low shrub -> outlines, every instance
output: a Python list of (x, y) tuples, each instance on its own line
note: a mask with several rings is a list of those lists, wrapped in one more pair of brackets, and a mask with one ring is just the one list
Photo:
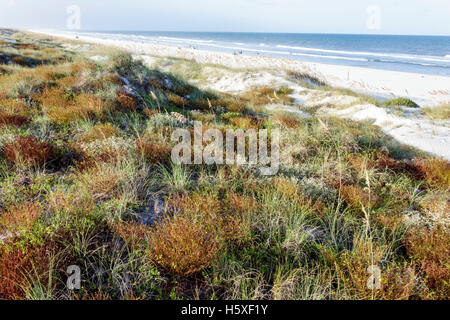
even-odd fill
[(81, 142), (69, 144), (78, 157), (75, 157), (77, 161), (76, 166), (81, 170), (82, 170), (104, 163), (114, 163), (122, 159), (126, 159), (130, 154), (130, 148), (133, 146), (130, 140), (119, 137), (113, 136), (106, 138), (101, 138), (100, 139), (102, 133), (98, 133), (100, 136), (94, 135), (92, 136), (88, 134), (88, 138), (99, 137), (98, 139), (91, 141), (84, 142), (82, 137)]
[(177, 216), (181, 216), (202, 226), (209, 234), (214, 234), (218, 241), (234, 241), (239, 242), (245, 240), (248, 236), (249, 231), (248, 226), (245, 222), (249, 216), (257, 210), (257, 205), (255, 201), (245, 196), (235, 194), (231, 192), (223, 199), (219, 200), (216, 196), (197, 193), (189, 195), (176, 195), (169, 198), (167, 202)]
[[(387, 253), (388, 247), (379, 245), (370, 241), (355, 238), (352, 251), (345, 251), (338, 253), (326, 251), (325, 247), (321, 249), (326, 262), (336, 270), (336, 282), (341, 291), (339, 295), (348, 299), (377, 300), (409, 300), (418, 294), (422, 293), (417, 282), (417, 277), (414, 271), (409, 265), (392, 262), (388, 267), (382, 269), (381, 264)], [(380, 282), (380, 289), (371, 290), (368, 285), (369, 276), (368, 271), (371, 266), (378, 266), (382, 272)]]
[(20, 206), (15, 206), (8, 209), (7, 211), (0, 213), (0, 229), (5, 229), (15, 235), (25, 232), (29, 231), (34, 223), (39, 217), (42, 211), (41, 207), (37, 204), (33, 203), (27, 203)]
[(122, 222), (119, 224), (117, 224), (112, 227), (113, 231), (121, 237), (125, 242), (129, 248), (136, 249), (140, 247), (144, 243), (149, 232), (149, 226), (136, 222)]
[(136, 110), (138, 104), (135, 98), (130, 94), (123, 90), (120, 90), (117, 94), (117, 100), (120, 107), (126, 110)]
[(173, 105), (179, 108), (183, 109), (189, 105), (189, 101), (186, 99), (175, 94), (170, 93), (167, 98)]
[(9, 74), (8, 70), (0, 66), (0, 76), (5, 74)]
[(4, 151), (5, 157), (11, 162), (17, 165), (23, 165), (27, 167), (43, 167), (53, 154), (54, 150), (52, 146), (46, 142), (41, 142), (34, 137), (28, 136), (26, 137), (19, 137), (13, 142), (8, 144), (4, 147)]
[(246, 117), (235, 117), (230, 119), (229, 121), (235, 126), (241, 129), (247, 130), (250, 129), (257, 129), (259, 128), (261, 124), (260, 122), (257, 118), (249, 116), (244, 116)]
[(165, 220), (156, 226), (148, 236), (149, 252), (151, 259), (163, 267), (180, 275), (188, 276), (196, 273), (210, 266), (216, 257), (219, 250), (219, 246), (214, 235), (207, 232), (198, 224), (190, 221), (181, 217), (173, 217)]
[(171, 157), (172, 148), (170, 146), (156, 143), (150, 141), (146, 141), (139, 138), (136, 142), (137, 152), (143, 156), (146, 160), (152, 164), (164, 163), (168, 163), (170, 161)]
[(291, 116), (281, 115), (277, 115), (275, 118), (276, 121), (289, 128), (295, 128), (299, 126), (300, 122), (299, 120), (294, 118)]
[(436, 228), (432, 230), (411, 230), (404, 242), (409, 256), (418, 264), (420, 270), (425, 276), (425, 280), (427, 283), (427, 287), (432, 289), (436, 299), (447, 299), (450, 294), (450, 248), (448, 245), (450, 242), (450, 236), (448, 232), (441, 228)]
[(369, 210), (373, 208), (376, 204), (377, 197), (373, 194), (371, 194), (366, 190), (356, 185), (349, 185), (347, 186), (342, 186), (340, 190), (342, 196), (349, 208), (353, 209), (357, 212), (361, 212), (363, 210)]
[(68, 99), (65, 91), (61, 88), (55, 87), (51, 87), (53, 88), (46, 88), (42, 94), (39, 98), (39, 100), (43, 108), (66, 108), (72, 104), (72, 103), (71, 99)]
[(28, 66), (28, 64), (25, 58), (20, 56), (16, 56), (12, 58), (13, 63), (23, 66)]
[(4, 113), (0, 111), (0, 127), (5, 126), (11, 125), (18, 126), (22, 126), (30, 122), (30, 117), (21, 115)]
[(158, 113), (154, 115), (149, 119), (148, 124), (153, 127), (170, 127), (174, 128), (180, 126), (180, 123), (177, 118), (170, 115), (168, 114)]
[(50, 104), (44, 105), (44, 112), (50, 119), (52, 121), (59, 124), (68, 124), (80, 119), (89, 119), (102, 118), (105, 110), (105, 107), (102, 99), (90, 94), (82, 94), (73, 99), (63, 93), (63, 96), (55, 99), (60, 101), (60, 104), (56, 107)]
[(212, 103), (211, 102), (206, 100), (196, 99), (195, 102), (195, 107), (198, 109), (205, 111), (212, 111), (213, 107)]
[(289, 78), (292, 80), (301, 82), (305, 87), (309, 88), (326, 87), (327, 85), (325, 82), (314, 76), (306, 73), (297, 72), (293, 71), (289, 71), (288, 74)]
[(24, 113), (27, 109), (26, 105), (23, 99), (8, 99), (5, 93), (5, 97), (0, 97), (0, 112), (4, 112), (10, 114), (20, 114)]
[(450, 104), (444, 104), (442, 105), (430, 108), (423, 108), (423, 110), (426, 116), (432, 119), (439, 120), (446, 120), (450, 119)]
[(260, 105), (264, 105), (272, 103), (279, 103), (290, 104), (293, 102), (293, 98), (289, 97), (289, 94), (293, 92), (288, 89), (282, 89), (278, 90), (274, 88), (266, 87), (259, 87), (246, 92), (240, 95), (241, 99), (251, 104), (256, 106)]
[(120, 187), (126, 178), (123, 171), (113, 165), (107, 163), (103, 163), (92, 167), (87, 168), (86, 170), (77, 174), (77, 180), (79, 183), (81, 188), (91, 195), (94, 200), (103, 201), (111, 199), (115, 197), (120, 197), (121, 192)]
[(30, 289), (33, 280), (41, 284), (48, 282), (48, 278), (51, 260), (48, 250), (43, 246), (34, 245), (25, 249), (20, 248), (16, 246), (11, 247), (7, 246), (0, 247), (0, 299), (15, 300), (26, 299), (26, 291)]
[(420, 106), (413, 101), (409, 99), (405, 98), (395, 98), (397, 99), (393, 99), (385, 101), (383, 104), (388, 107), (391, 106), (401, 106), (413, 108), (420, 108)]
[(91, 212), (95, 205), (94, 200), (90, 195), (82, 192), (70, 193), (60, 190), (56, 190), (48, 194), (46, 198), (49, 208), (50, 212), (60, 213), (64, 213), (69, 214), (72, 216), (86, 216), (87, 213)]
[(87, 132), (83, 135), (82, 140), (83, 142), (88, 143), (98, 140), (108, 139), (109, 138), (118, 136), (120, 132), (120, 129), (110, 123), (101, 124), (101, 123), (94, 126)]
[(221, 99), (213, 101), (213, 105), (217, 105), (227, 110), (227, 112), (231, 112), (242, 113), (246, 108), (246, 103), (242, 102), (237, 99), (233, 99), (229, 98), (231, 99)]
[(436, 159), (415, 159), (414, 162), (416, 168), (421, 174), (424, 178), (430, 187), (439, 188), (450, 188), (450, 162), (444, 160)]

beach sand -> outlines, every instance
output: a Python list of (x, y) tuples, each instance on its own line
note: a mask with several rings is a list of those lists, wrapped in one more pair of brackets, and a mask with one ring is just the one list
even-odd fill
[[(102, 39), (84, 35), (78, 35), (56, 32), (32, 31), (48, 35), (95, 44), (119, 47), (128, 50), (151, 66), (156, 61), (155, 57), (170, 57), (189, 60), (202, 64), (207, 64), (211, 75), (204, 87), (223, 92), (238, 93), (256, 86), (268, 85), (277, 86), (288, 86), (294, 90), (292, 96), (299, 106), (308, 107), (322, 106), (317, 114), (338, 116), (359, 121), (371, 121), (400, 142), (450, 161), (450, 123), (448, 119), (437, 122), (426, 119), (418, 113), (412, 112), (399, 115), (388, 109), (365, 103), (358, 104), (358, 99), (344, 93), (333, 93), (302, 87), (286, 78), (286, 71), (293, 71), (310, 74), (333, 87), (349, 89), (355, 92), (383, 99), (402, 97), (409, 98), (423, 107), (438, 107), (444, 104), (450, 104), (450, 77), (410, 73), (314, 63), (252, 55), (237, 55), (192, 49), (193, 48), (174, 47), (119, 40)], [(218, 65), (239, 70), (228, 72), (211, 65)], [(94, 56), (95, 61), (101, 60), (100, 56)], [(289, 111), (286, 107), (279, 110)]]

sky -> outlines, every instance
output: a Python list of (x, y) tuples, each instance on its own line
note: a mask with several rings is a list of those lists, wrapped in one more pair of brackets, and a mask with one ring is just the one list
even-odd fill
[(450, 0), (232, 0), (72, 0), (0, 0), (0, 27), (6, 27), (28, 29), (63, 29), (79, 27), (83, 30), (115, 30), (184, 31), (240, 32), (330, 33), (379, 34), (450, 35)]

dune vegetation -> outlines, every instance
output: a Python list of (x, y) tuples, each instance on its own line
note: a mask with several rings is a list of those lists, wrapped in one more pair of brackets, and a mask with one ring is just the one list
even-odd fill
[[(223, 94), (200, 89), (181, 76), (149, 68), (129, 54), (113, 48), (92, 48), (81, 51), (69, 49), (66, 42), (15, 32), (15, 42), (0, 41), (0, 299), (310, 299), (447, 299), (450, 295), (450, 219), (450, 163), (401, 145), (373, 125), (330, 117), (301, 117), (285, 112), (268, 112), (264, 107), (268, 103), (292, 104), (289, 88), (257, 88), (239, 95)], [(277, 176), (263, 176), (253, 166), (207, 165), (174, 165), (171, 160), (171, 133), (178, 128), (193, 128), (193, 121), (201, 121), (204, 128), (281, 129), (281, 166)], [(69, 290), (66, 285), (68, 266), (81, 267), (81, 290)], [(381, 269), (381, 287), (372, 291), (368, 283), (373, 265)], [(106, 59), (95, 61), (88, 58), (101, 49)], [(292, 74), (314, 85), (322, 85), (312, 77)]]

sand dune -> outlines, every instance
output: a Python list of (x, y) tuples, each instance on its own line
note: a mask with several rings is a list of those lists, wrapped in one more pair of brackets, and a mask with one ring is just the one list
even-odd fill
[(368, 94), (382, 98), (405, 97), (412, 99), (421, 106), (435, 106), (444, 103), (450, 103), (450, 77), (381, 70), (337, 65), (331, 65), (298, 61), (294, 60), (250, 55), (235, 55), (180, 47), (149, 44), (122, 40), (111, 40), (82, 35), (77, 35), (61, 32), (38, 32), (71, 39), (76, 39), (92, 43), (116, 46), (126, 49), (135, 53), (164, 57), (168, 56), (192, 60), (201, 63), (218, 64), (233, 68), (260, 69), (264, 68), (280, 70), (289, 70), (309, 73), (325, 81), (332, 86), (350, 89), (360, 93)]
[[(306, 108), (319, 106), (318, 114), (339, 116), (359, 121), (371, 121), (400, 142), (450, 161), (450, 120), (444, 120), (436, 123), (414, 114), (397, 115), (387, 109), (368, 104), (358, 104), (358, 99), (353, 96), (305, 88), (288, 80), (284, 71), (288, 70), (308, 73), (324, 81), (330, 85), (381, 98), (405, 97), (413, 100), (421, 106), (438, 106), (444, 103), (450, 103), (450, 78), (438, 76), (361, 68), (303, 62), (285, 59), (279, 59), (261, 56), (236, 55), (176, 47), (149, 44), (120, 40), (110, 40), (64, 33), (44, 32), (49, 35), (98, 44), (116, 46), (130, 51), (141, 58), (147, 65), (152, 65), (157, 60), (153, 57), (171, 57), (191, 60), (203, 64), (214, 64), (243, 70), (239, 72), (227, 72), (211, 66), (209, 74), (214, 75), (208, 78), (204, 87), (223, 92), (237, 93), (248, 90), (254, 86), (287, 86), (294, 90), (292, 96), (297, 104)], [(289, 112), (304, 116), (304, 112), (288, 106), (278, 106), (278, 110)], [(102, 60), (96, 56), (95, 60)], [(274, 106), (268, 108), (273, 110)]]

